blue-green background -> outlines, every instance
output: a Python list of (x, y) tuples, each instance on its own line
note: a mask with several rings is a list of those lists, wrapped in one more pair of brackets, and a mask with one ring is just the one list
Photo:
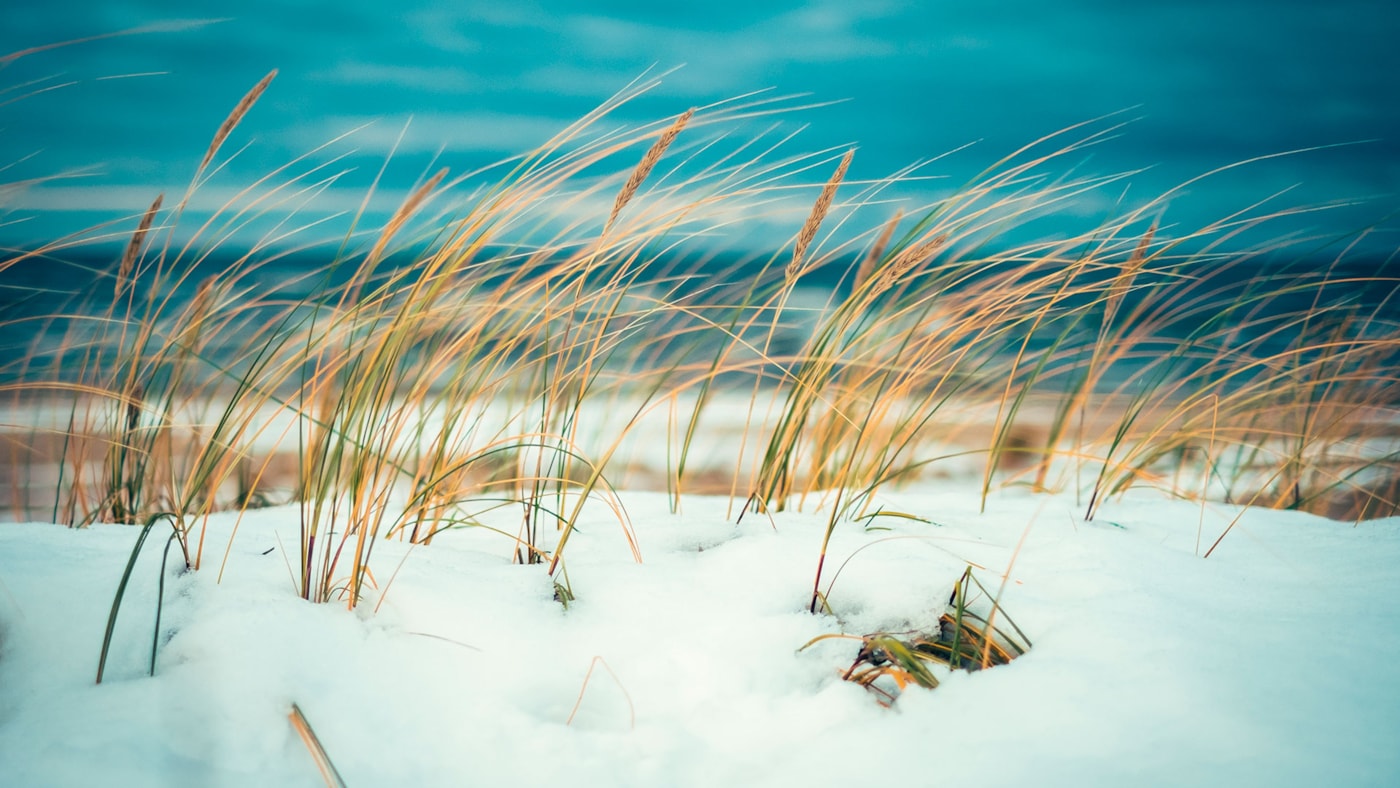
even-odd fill
[[(656, 90), (618, 112), (619, 122), (648, 121), (697, 105), (764, 88), (839, 103), (790, 115), (784, 128), (807, 124), (790, 152), (853, 144), (859, 147), (851, 178), (873, 178), (974, 142), (923, 171), (945, 177), (900, 192), (915, 202), (963, 180), (1010, 151), (1046, 133), (1118, 110), (1133, 121), (1116, 139), (1064, 161), (1067, 172), (1097, 174), (1146, 168), (1108, 195), (1133, 204), (1224, 164), (1300, 148), (1353, 143), (1234, 169), (1195, 186), (1171, 203), (1163, 219), (1190, 228), (1292, 186), (1278, 206), (1357, 203), (1281, 223), (1276, 233), (1343, 234), (1374, 227), (1361, 245), (1382, 255), (1397, 248), (1393, 212), (1400, 199), (1400, 5), (1378, 0), (1125, 3), (1094, 0), (979, 2), (713, 2), (673, 4), (647, 0), (498, 2), (413, 0), (324, 4), (247, 0), (240, 2), (7, 2), (0, 26), (3, 53), (152, 24), (163, 29), (30, 54), (0, 69), (0, 184), (72, 172), (77, 176), (23, 189), (5, 187), (0, 242), (12, 247), (39, 243), (106, 218), (138, 214), (158, 191), (178, 193), (188, 182), (213, 131), (242, 94), (273, 67), (281, 74), (225, 152), (244, 146), (222, 183), (244, 183), (362, 122), (376, 122), (339, 149), (350, 172), (324, 197), (327, 210), (355, 203), (410, 115), (414, 119), (387, 175), (386, 189), (408, 190), (434, 157), (461, 173), (536, 145), (645, 71), (680, 67)], [(754, 133), (775, 121), (753, 120)]]

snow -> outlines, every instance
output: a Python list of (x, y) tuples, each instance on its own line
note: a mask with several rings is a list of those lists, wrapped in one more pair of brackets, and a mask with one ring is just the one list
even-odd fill
[[(371, 559), (378, 587), (356, 610), (298, 599), (288, 566), (298, 538), (298, 512), (290, 506), (211, 518), (204, 567), (195, 573), (168, 567), (155, 676), (147, 676), (163, 537), (159, 524), (144, 548), (123, 604), (103, 684), (93, 683), (109, 607), (139, 528), (105, 525), (76, 530), (49, 524), (0, 524), (0, 767), (5, 785), (317, 785), (322, 777), (287, 715), (298, 705), (347, 785), (929, 785), (971, 780), (980, 785), (1394, 785), (1400, 783), (1400, 588), (1400, 518), (1345, 524), (1303, 514), (1173, 500), (1150, 490), (1134, 490), (1087, 523), (1074, 496), (1002, 490), (981, 513), (974, 483), (933, 479), (878, 501), (887, 510), (918, 515), (837, 524), (822, 581), (835, 616), (806, 612), (827, 514), (810, 498), (805, 512), (750, 513), (737, 525), (726, 498), (685, 497), (677, 515), (661, 493), (620, 494), (644, 560), (635, 562), (614, 512), (591, 502), (564, 555), (575, 600), (564, 608), (544, 567), (511, 564), (512, 541), (484, 528), (454, 530), (423, 546), (384, 541)], [(973, 673), (944, 671), (937, 689), (908, 688), (891, 708), (840, 675), (854, 660), (859, 641), (813, 637), (931, 628), (968, 564), (1034, 645), (1014, 663)], [(1202, 553), (1229, 529), (1209, 558)]]

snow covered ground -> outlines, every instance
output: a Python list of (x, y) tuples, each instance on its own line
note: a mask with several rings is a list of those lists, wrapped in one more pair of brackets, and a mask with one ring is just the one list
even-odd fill
[[(420, 548), (392, 540), (378, 546), (371, 562), (379, 587), (359, 609), (304, 603), (294, 592), (287, 551), (296, 551), (298, 518), (295, 508), (267, 509), (212, 520), (204, 569), (188, 574), (169, 567), (154, 678), (147, 676), (163, 535), (148, 540), (122, 608), (103, 684), (93, 682), (110, 603), (139, 529), (112, 525), (73, 530), (49, 524), (0, 524), (0, 781), (9, 786), (132, 785), (317, 785), (322, 777), (288, 716), (296, 703), (347, 785), (947, 785), (1397, 785), (1400, 777), (1400, 517), (1351, 525), (1302, 514), (1173, 501), (1151, 491), (1135, 491), (1086, 524), (1073, 497), (1002, 491), (979, 513), (973, 485), (949, 480), (882, 497), (881, 505), (931, 522), (888, 516), (837, 526), (823, 579), (835, 616), (806, 613), (826, 515), (819, 511), (747, 516), (736, 526), (728, 499), (688, 497), (675, 515), (659, 493), (622, 494), (644, 561), (636, 564), (613, 512), (601, 504), (588, 509), (564, 556), (575, 600), (564, 608), (544, 567), (512, 565), (510, 540), (480, 527), (453, 531)], [(929, 630), (943, 611), (953, 584), (969, 565), (1000, 601), (1034, 646), (1008, 666), (944, 675), (937, 690), (907, 689), (891, 709), (842, 676), (860, 642), (833, 638), (799, 649), (823, 633)], [(1200, 554), (1234, 523), (1209, 559)], [(494, 524), (513, 531), (509, 512)]]

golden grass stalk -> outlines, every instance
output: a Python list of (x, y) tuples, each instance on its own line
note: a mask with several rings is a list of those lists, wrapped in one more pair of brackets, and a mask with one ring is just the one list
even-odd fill
[(377, 238), (373, 247), (367, 255), (369, 264), (365, 266), (366, 270), (380, 259), (388, 245), (410, 219), (426, 202), (431, 195), (439, 186), (448, 174), (448, 169), (443, 167), (410, 194), (398, 208)]
[(633, 171), (616, 197), (605, 226), (605, 232), (612, 227), (621, 212), (633, 198), (642, 184), (648, 177), (656, 165), (694, 115), (695, 109), (691, 108), (680, 115), (661, 134), (645, 154)]
[(196, 171), (202, 173), (212, 161), (228, 137), (263, 94), (278, 73), (277, 69), (273, 69), (244, 95), (218, 128)]
[(124, 250), (119, 264), (114, 286), (114, 299), (120, 299), (124, 289), (130, 283), (132, 273), (144, 247), (145, 238), (151, 227), (155, 216), (160, 209), (163, 199), (163, 193), (158, 195), (143, 215), (136, 230), (129, 240)]
[(297, 704), (292, 702), (288, 715), (290, 723), (307, 748), (328, 788), (345, 788), (345, 783), (306, 717)]
[(800, 231), (795, 244), (792, 258), (786, 269), (785, 276), (789, 282), (795, 281), (803, 273), (808, 251), (830, 208), (837, 190), (845, 176), (854, 154), (854, 148), (846, 152), (835, 170), (823, 187)]
[(940, 234), (906, 249), (894, 256), (888, 265), (879, 271), (874, 280), (868, 283), (871, 298), (883, 293), (896, 285), (918, 266), (927, 262), (939, 248), (947, 242), (948, 238), (947, 234)]
[(1147, 251), (1151, 246), (1159, 225), (1155, 221), (1147, 230), (1110, 286), (1105, 306), (1105, 318), (1103, 323), (1105, 330), (1111, 326), (1123, 299), (1130, 290), (1134, 281), (1141, 272), (1148, 257)]
[(881, 263), (897, 226), (903, 217), (903, 211), (896, 211), (894, 215), (885, 225), (877, 239), (860, 263), (852, 283), (853, 288), (859, 289), (865, 286), (869, 281), (873, 272)]
[(21, 58), (60, 48), (120, 37), (160, 32), (172, 32), (201, 27), (222, 20), (212, 19), (191, 19), (187, 20), (169, 21), (139, 26), (118, 31), (97, 34), (84, 37), (30, 47), (0, 56), (0, 68), (4, 68)]

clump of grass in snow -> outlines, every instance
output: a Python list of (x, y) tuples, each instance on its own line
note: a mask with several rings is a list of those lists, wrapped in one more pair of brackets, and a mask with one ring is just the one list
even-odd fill
[[(802, 650), (829, 639), (857, 639), (861, 644), (854, 661), (842, 674), (842, 679), (858, 684), (877, 696), (883, 705), (892, 705), (906, 688), (915, 686), (931, 689), (938, 687), (937, 669), (975, 671), (1006, 664), (1025, 653), (1032, 645), (994, 600), (985, 616), (972, 611), (972, 601), (988, 595), (969, 567), (955, 585), (936, 632), (876, 633), (856, 637), (845, 635), (822, 635), (808, 642)], [(1015, 632), (1010, 634), (994, 626), (999, 617)]]
[[(578, 444), (579, 415), (621, 352), (645, 352), (627, 345), (666, 305), (635, 300), (631, 291), (653, 252), (648, 248), (679, 227), (684, 215), (664, 213), (620, 223), (623, 212), (694, 113), (688, 110), (663, 129), (619, 191), (599, 237), (582, 244), (554, 240), (519, 254), (486, 249), (509, 235), (511, 226), (580, 172), (652, 135), (619, 138), (553, 157), (541, 153), (467, 210), (436, 246), (326, 317), (322, 333), (343, 339), (322, 346), (305, 390), (318, 415), (303, 480), (306, 496), (301, 593), (315, 599), (329, 596), (344, 541), (355, 534), (346, 593), (352, 604), (360, 598), (370, 551), (376, 536), (406, 533), (426, 543), (442, 528), (476, 524), (462, 508), (471, 489), (453, 488), (474, 465), (505, 454), (514, 457), (515, 473), (494, 484), (493, 494), (519, 504), (523, 516), (515, 554), (520, 563), (548, 563), (551, 576), (562, 571), (561, 557), (585, 502), (601, 493), (617, 514), (636, 558), (641, 559), (629, 525), (602, 471), (612, 451), (605, 445), (597, 462), (586, 457)], [(519, 402), (508, 420), (511, 432), (488, 431), (483, 406)], [(374, 246), (378, 253), (421, 200), (414, 199), (396, 215)], [(386, 519), (395, 487), (408, 480), (411, 503)], [(342, 509), (347, 517), (338, 545), (325, 541)], [(557, 150), (580, 131), (572, 128), (544, 147)], [(371, 282), (370, 272), (362, 268), (351, 281)], [(560, 599), (573, 598), (565, 582)]]

